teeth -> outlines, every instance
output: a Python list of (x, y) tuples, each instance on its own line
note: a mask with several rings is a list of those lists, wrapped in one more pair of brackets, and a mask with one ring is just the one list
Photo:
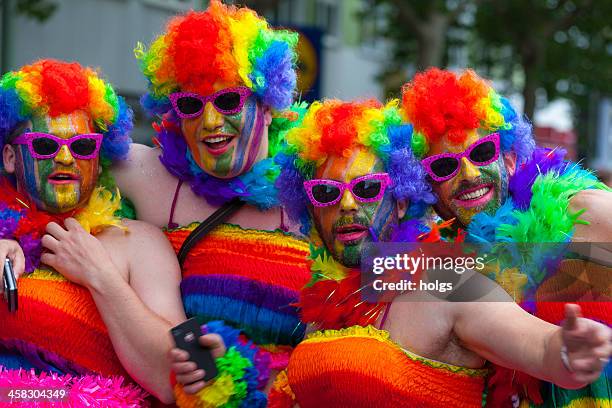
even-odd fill
[(225, 141), (231, 138), (229, 137), (212, 137), (214, 138), (209, 138), (205, 140), (208, 143), (217, 143)]
[(479, 198), (486, 194), (490, 189), (489, 187), (484, 187), (477, 190), (473, 191), (469, 193), (462, 194), (459, 198), (461, 200), (471, 200)]

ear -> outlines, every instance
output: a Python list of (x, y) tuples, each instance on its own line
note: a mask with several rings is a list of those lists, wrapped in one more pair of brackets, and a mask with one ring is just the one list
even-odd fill
[(10, 174), (14, 173), (15, 169), (16, 153), (15, 148), (8, 143), (4, 145), (2, 153), (3, 161), (3, 165), (6, 172)]
[(517, 158), (516, 152), (512, 151), (503, 154), (504, 165), (505, 165), (507, 171), (509, 176), (513, 176), (515, 172), (516, 168), (516, 164)]
[(403, 199), (401, 200), (397, 200), (396, 204), (397, 208), (398, 216), (398, 220), (402, 220), (406, 214), (408, 207), (409, 203), (407, 199)]
[(267, 106), (265, 106), (264, 109), (264, 115), (265, 125), (266, 127), (270, 126), (270, 125), (272, 121), (272, 117), (271, 108)]

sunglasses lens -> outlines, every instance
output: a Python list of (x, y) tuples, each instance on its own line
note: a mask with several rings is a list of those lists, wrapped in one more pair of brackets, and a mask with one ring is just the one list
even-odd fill
[(320, 203), (324, 204), (332, 202), (337, 199), (340, 194), (340, 189), (337, 187), (323, 184), (319, 184), (312, 187), (312, 195), (315, 200)]
[(52, 139), (45, 137), (38, 137), (32, 141), (32, 147), (35, 153), (42, 155), (51, 155), (57, 152), (59, 148), (58, 143)]
[(82, 138), (75, 141), (71, 144), (71, 148), (72, 152), (78, 155), (83, 156), (88, 156), (92, 154), (95, 150), (97, 145), (95, 139), (91, 138)]
[(241, 95), (237, 92), (227, 92), (217, 96), (214, 101), (214, 105), (219, 109), (223, 111), (232, 111), (238, 109), (240, 105), (241, 99)]
[(484, 163), (491, 160), (495, 155), (496, 152), (495, 143), (491, 141), (487, 141), (480, 144), (472, 149), (469, 156), (470, 160), (475, 163)]
[(179, 98), (178, 98), (176, 102), (178, 110), (183, 114), (190, 115), (198, 113), (203, 107), (203, 102), (197, 98), (189, 96), (184, 96)]
[(457, 169), (458, 163), (457, 159), (449, 157), (444, 157), (433, 161), (430, 165), (432, 172), (437, 176), (442, 178), (450, 175)]
[(353, 189), (353, 193), (358, 197), (364, 199), (370, 199), (376, 197), (380, 193), (382, 186), (382, 182), (379, 180), (372, 179), (368, 180), (364, 180), (359, 182), (354, 185)]

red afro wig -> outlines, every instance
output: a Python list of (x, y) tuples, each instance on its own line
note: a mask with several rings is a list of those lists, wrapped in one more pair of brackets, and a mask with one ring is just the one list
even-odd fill
[(460, 75), (436, 68), (432, 68), (422, 73), (417, 73), (412, 81), (404, 85), (402, 92), (402, 106), (407, 118), (413, 125), (415, 130), (424, 135), (430, 144), (438, 142), (445, 136), (450, 143), (459, 144), (465, 140), (469, 131), (480, 127), (482, 122), (486, 120), (487, 110), (484, 106), (483, 99), (488, 98), (491, 87), (487, 82), (476, 75), (473, 71), (469, 70)]
[(173, 55), (176, 80), (182, 85), (182, 89), (206, 95), (213, 92), (214, 81), (218, 80), (230, 84), (240, 84), (240, 80), (235, 62), (229, 51), (232, 47), (232, 37), (228, 25), (228, 21), (220, 5), (215, 2), (207, 13), (201, 13), (191, 12), (184, 16), (176, 17), (170, 25), (169, 31), (174, 39), (174, 46), (169, 50)]
[(38, 64), (34, 64), (28, 67), (24, 68), (24, 72), (31, 72), (39, 75), (40, 81), (40, 95), (43, 104), (49, 108), (48, 114), (52, 117), (82, 109), (86, 111), (89, 104), (90, 95), (88, 83), (88, 79), (82, 67), (77, 63), (66, 63), (54, 60), (43, 60)]
[(321, 133), (320, 146), (321, 152), (327, 155), (333, 155), (342, 156), (346, 150), (351, 148), (354, 144), (358, 134), (358, 125), (356, 120), (361, 117), (367, 109), (383, 107), (381, 103), (375, 100), (368, 100), (363, 102), (345, 102), (331, 103), (316, 112), (316, 120), (319, 124)]

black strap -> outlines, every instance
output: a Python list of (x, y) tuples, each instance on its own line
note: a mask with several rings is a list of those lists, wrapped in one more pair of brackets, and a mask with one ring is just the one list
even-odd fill
[(245, 204), (237, 197), (236, 197), (218, 209), (193, 230), (183, 243), (178, 254), (178, 260), (181, 267), (182, 268), (187, 255), (192, 248), (206, 235), (217, 226), (225, 221)]

